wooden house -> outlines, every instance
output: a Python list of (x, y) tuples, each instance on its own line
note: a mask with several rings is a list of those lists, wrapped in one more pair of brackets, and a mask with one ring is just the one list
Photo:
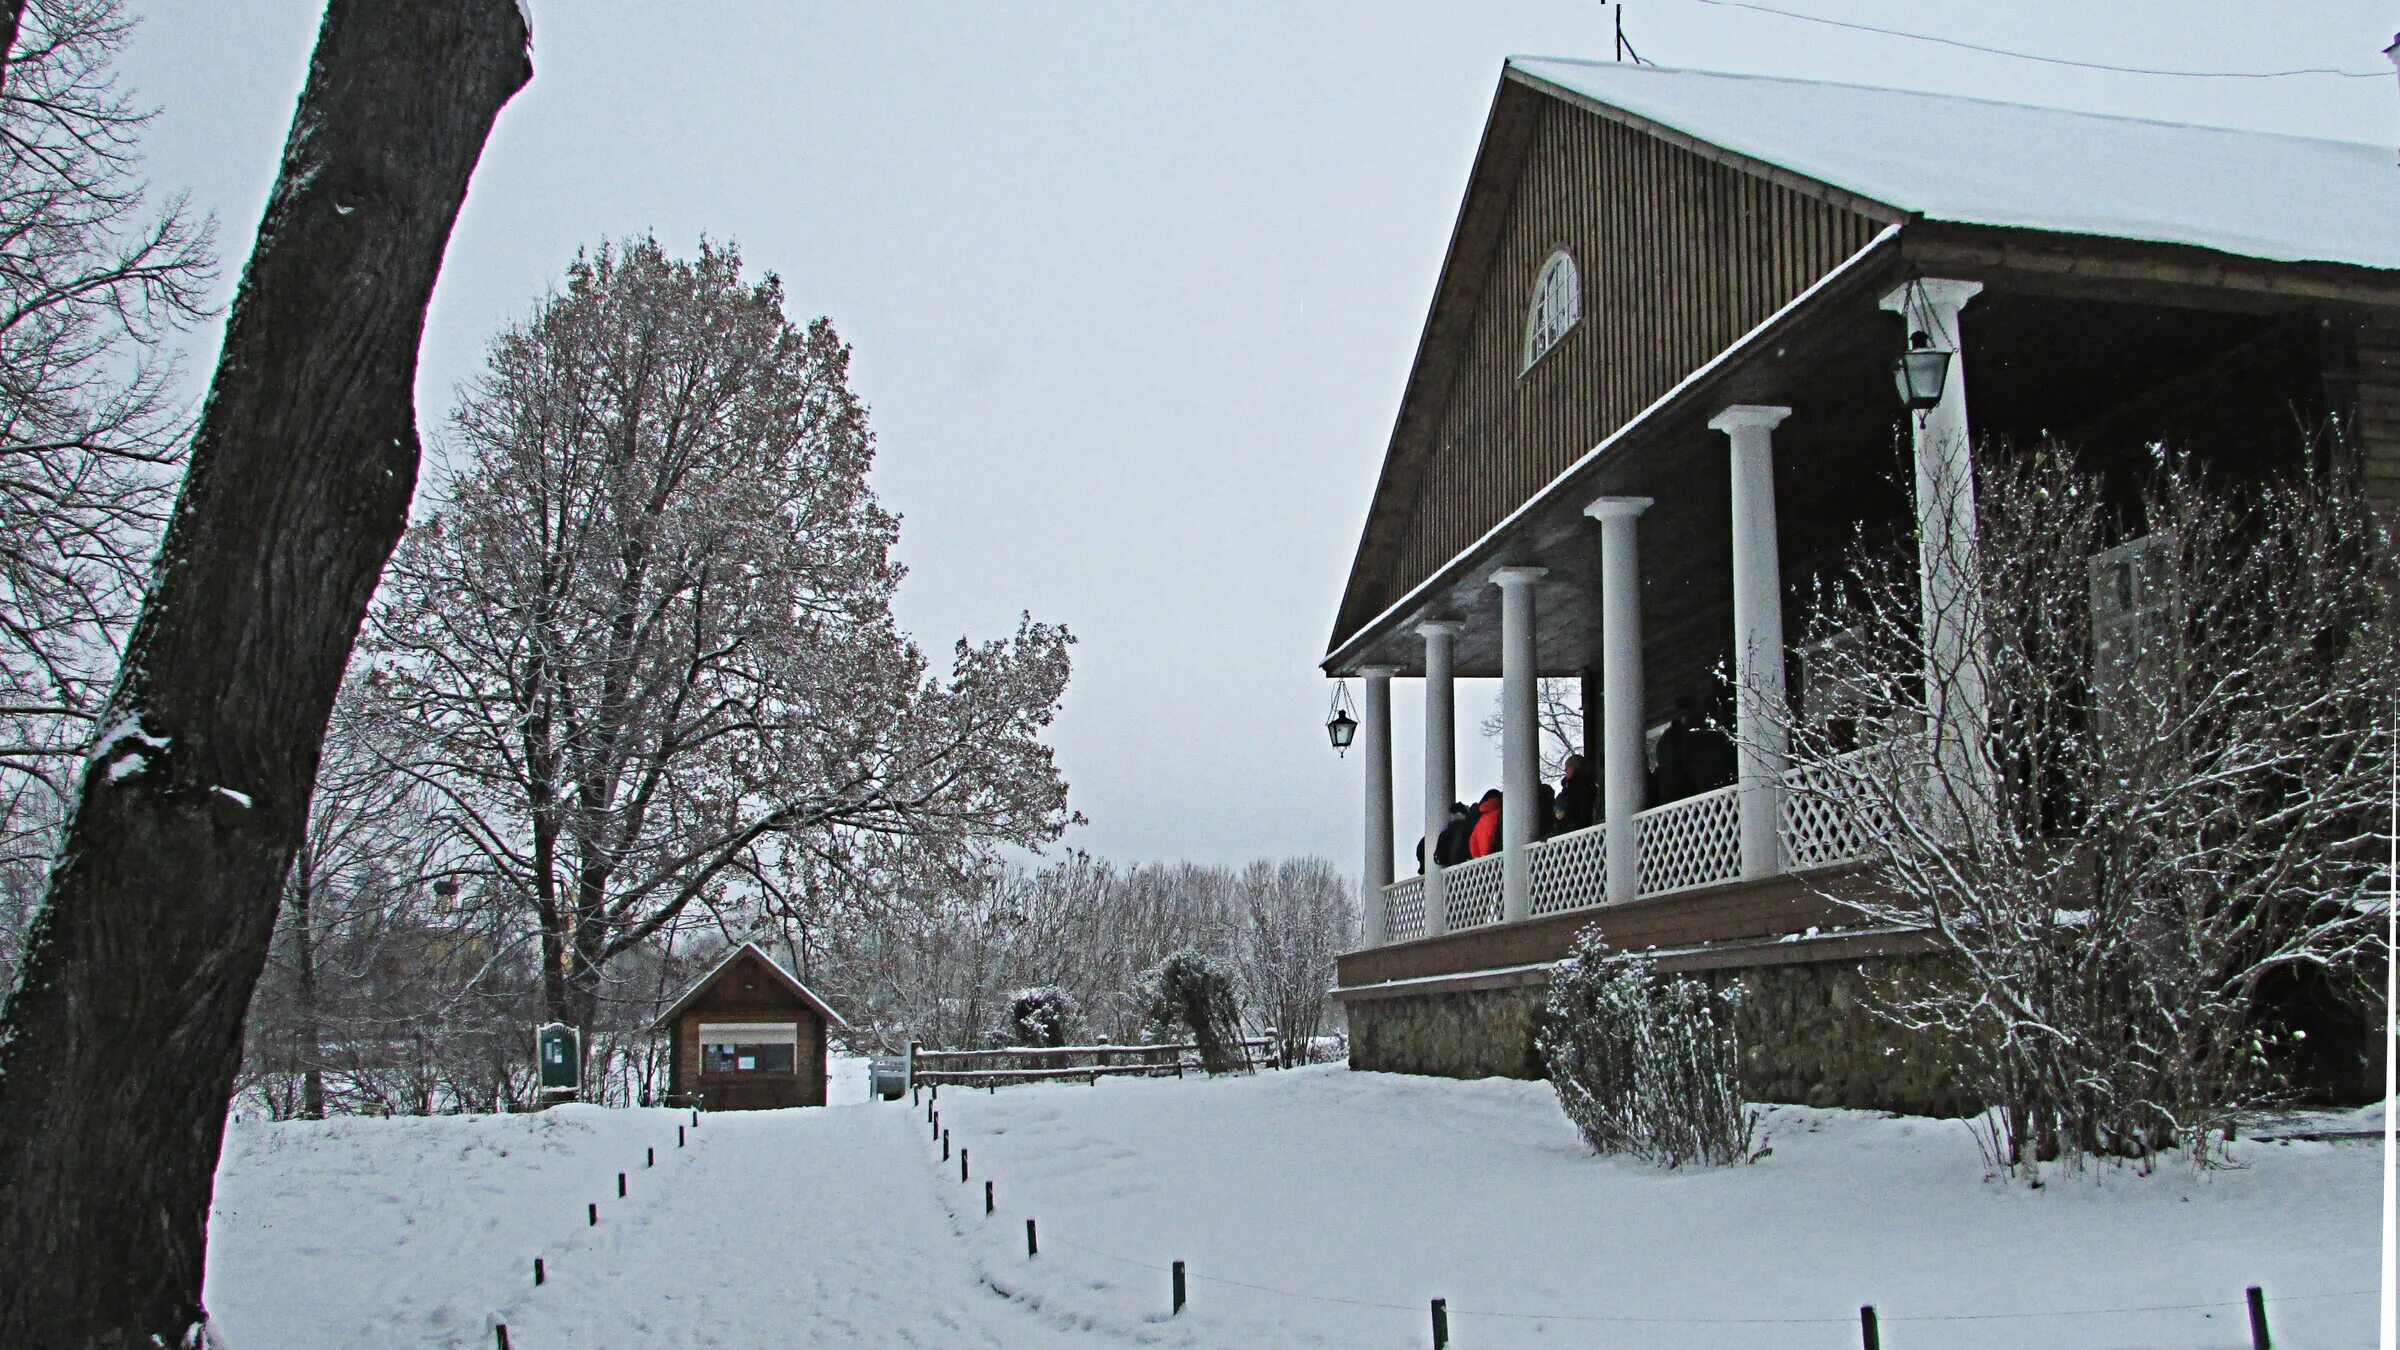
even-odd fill
[[(1567, 60), (1513, 59), (1503, 69), (1322, 666), (1328, 676), (1364, 679), (1366, 944), (1339, 961), (1356, 1067), (1462, 1075), (1538, 1073), (1531, 1032), (1549, 967), (1594, 922), (1617, 947), (1673, 952), (1665, 968), (1740, 970), (1782, 1019), (1755, 1088), (1787, 1100), (1925, 1110), (1951, 1106), (1938, 1072), (1857, 1009), (1859, 965), (1924, 951), (1922, 934), (1845, 932), (1820, 883), (1862, 849), (1856, 823), (1794, 809), (1771, 735), (1729, 691), (1777, 688), (1810, 587), (1865, 530), (1916, 548), (1932, 589), (1943, 543), (1973, 529), (1972, 493), (1933, 498), (1910, 483), (1971, 481), (1972, 446), (2056, 437), (2104, 456), (2166, 440), (2226, 466), (2338, 453), (2378, 497), (2400, 501), (2400, 179), (2393, 148), (2199, 127), (1879, 89)], [(1505, 796), (1534, 799), (1538, 679), (1581, 680), (1586, 758), (1600, 768), (1600, 824), (1542, 842), (1516, 820), (1499, 854), (1410, 876), (1413, 849), (1457, 798), (1453, 680), (1501, 678)], [(1731, 779), (1668, 802), (1645, 800), (1650, 740), (1682, 699), (1718, 707), (1741, 724)], [(1394, 809), (1390, 703), (1394, 678), (1423, 681), (1426, 800)], [(1894, 388), (1895, 360), (1918, 332), (1952, 355), (1929, 407), (1912, 417)]]
[(828, 1027), (847, 1024), (820, 998), (752, 942), (742, 944), (702, 978), (657, 1020), (653, 1029), (670, 1035), (670, 1101), (718, 1111), (825, 1105), (827, 1099)]

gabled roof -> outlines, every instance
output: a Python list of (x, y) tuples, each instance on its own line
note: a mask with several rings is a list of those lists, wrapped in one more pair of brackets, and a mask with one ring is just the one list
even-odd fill
[(2265, 260), (2400, 268), (2400, 172), (2393, 147), (2174, 123), (1889, 89), (1557, 58), (1510, 59), (1509, 70), (1542, 86), (1927, 219), (2198, 246)]
[(785, 986), (812, 1007), (831, 1024), (847, 1028), (849, 1024), (824, 1001), (753, 942), (745, 942), (732, 951), (706, 974), (699, 979), (672, 1005), (653, 1022), (653, 1029), (664, 1027), (678, 1016), (737, 960), (746, 954), (754, 956)]

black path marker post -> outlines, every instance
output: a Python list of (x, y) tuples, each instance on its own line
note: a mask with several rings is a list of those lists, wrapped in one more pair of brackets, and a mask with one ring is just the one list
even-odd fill
[(536, 1257), (533, 1264), (534, 1283), (537, 1287), (546, 1283), (546, 1272), (543, 1258)]
[(944, 1161), (948, 1160), (951, 1154), (949, 1132), (945, 1129), (941, 1134), (942, 1157)]
[(655, 1168), (655, 1147), (646, 1147), (645, 1151), (646, 1155), (645, 1168)]
[(2246, 1300), (2253, 1350), (2271, 1350), (2271, 1340), (2262, 1289), (2257, 1286), (2249, 1286), (2246, 1291)]
[(625, 1198), (627, 1194), (627, 1174), (621, 1171), (617, 1176), (618, 1198)]
[(509, 1334), (505, 1323), (494, 1323), (496, 1350), (511, 1350)]
[(1446, 1350), (1449, 1338), (1448, 1321), (1446, 1309), (1446, 1299), (1436, 1298), (1431, 1300), (1431, 1313), (1434, 1350)]
[(587, 1226), (596, 1226), (597, 1220), (597, 1203), (588, 1203), (587, 1208)]
[(678, 1143), (676, 1147), (681, 1148), (685, 1146), (685, 1127), (679, 1124), (678, 1129)]
[(1172, 1263), (1172, 1313), (1178, 1316), (1186, 1304), (1186, 1270), (1184, 1261), (1177, 1260)]
[(969, 1150), (963, 1146), (959, 1149), (960, 1170), (962, 1184), (969, 1181)]
[(984, 1196), (987, 1216), (993, 1213), (995, 1207), (993, 1183), (987, 1179), (984, 1189)]
[(1032, 1259), (1038, 1256), (1038, 1239), (1035, 1219), (1029, 1218), (1026, 1221), (1026, 1237), (1028, 1252), (1028, 1258)]
[(1880, 1350), (1880, 1341), (1878, 1321), (1876, 1311), (1873, 1305), (1862, 1305), (1859, 1310), (1863, 1350)]

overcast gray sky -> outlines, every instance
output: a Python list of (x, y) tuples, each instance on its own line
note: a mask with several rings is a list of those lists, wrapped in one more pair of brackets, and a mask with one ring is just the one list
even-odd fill
[[(494, 328), (525, 311), (582, 245), (647, 230), (687, 253), (701, 234), (738, 241), (753, 268), (782, 274), (796, 319), (826, 313), (855, 348), (854, 381), (875, 414), (880, 494), (904, 516), (902, 618), (937, 659), (956, 637), (1004, 635), (1020, 610), (1069, 625), (1082, 641), (1056, 744), (1087, 828), (1070, 842), (1116, 858), (1227, 861), (1314, 851), (1359, 866), (1360, 767), (1326, 748), (1320, 656), (1504, 55), (1609, 56), (1615, 11), (1601, 3), (1321, 0), (1185, 3), (804, 3), (799, 0), (532, 0), (536, 78), (502, 114), (477, 174), (433, 303), (418, 389), (420, 422), (435, 435)], [(2400, 81), (2165, 79), (2051, 66), (1835, 28), (1703, 0), (1633, 0), (1624, 21), (1642, 55), (1661, 64), (1885, 85), (2384, 143), (2400, 138)], [(145, 22), (124, 62), (130, 82), (163, 111), (147, 142), (153, 180), (218, 216), (229, 296), (270, 185), (323, 0), (130, 0)], [(2227, 72), (2327, 65), (2381, 72), (2400, 8), (2383, 0), (2014, 0), (2004, 5), (1775, 0), (1778, 8), (2085, 61)], [(1417, 685), (1397, 687), (1399, 801), (1417, 801)], [(1462, 789), (1497, 781), (1496, 753), (1464, 745)], [(1462, 689), (1462, 734), (1490, 707), (1492, 689)], [(214, 357), (214, 331), (196, 343), (195, 383)]]

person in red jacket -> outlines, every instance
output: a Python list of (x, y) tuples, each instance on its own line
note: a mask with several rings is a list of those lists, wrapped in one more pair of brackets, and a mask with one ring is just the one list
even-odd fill
[(1469, 858), (1482, 858), (1499, 852), (1502, 847), (1501, 821), (1502, 795), (1498, 789), (1488, 791), (1479, 801), (1474, 825), (1469, 840)]

